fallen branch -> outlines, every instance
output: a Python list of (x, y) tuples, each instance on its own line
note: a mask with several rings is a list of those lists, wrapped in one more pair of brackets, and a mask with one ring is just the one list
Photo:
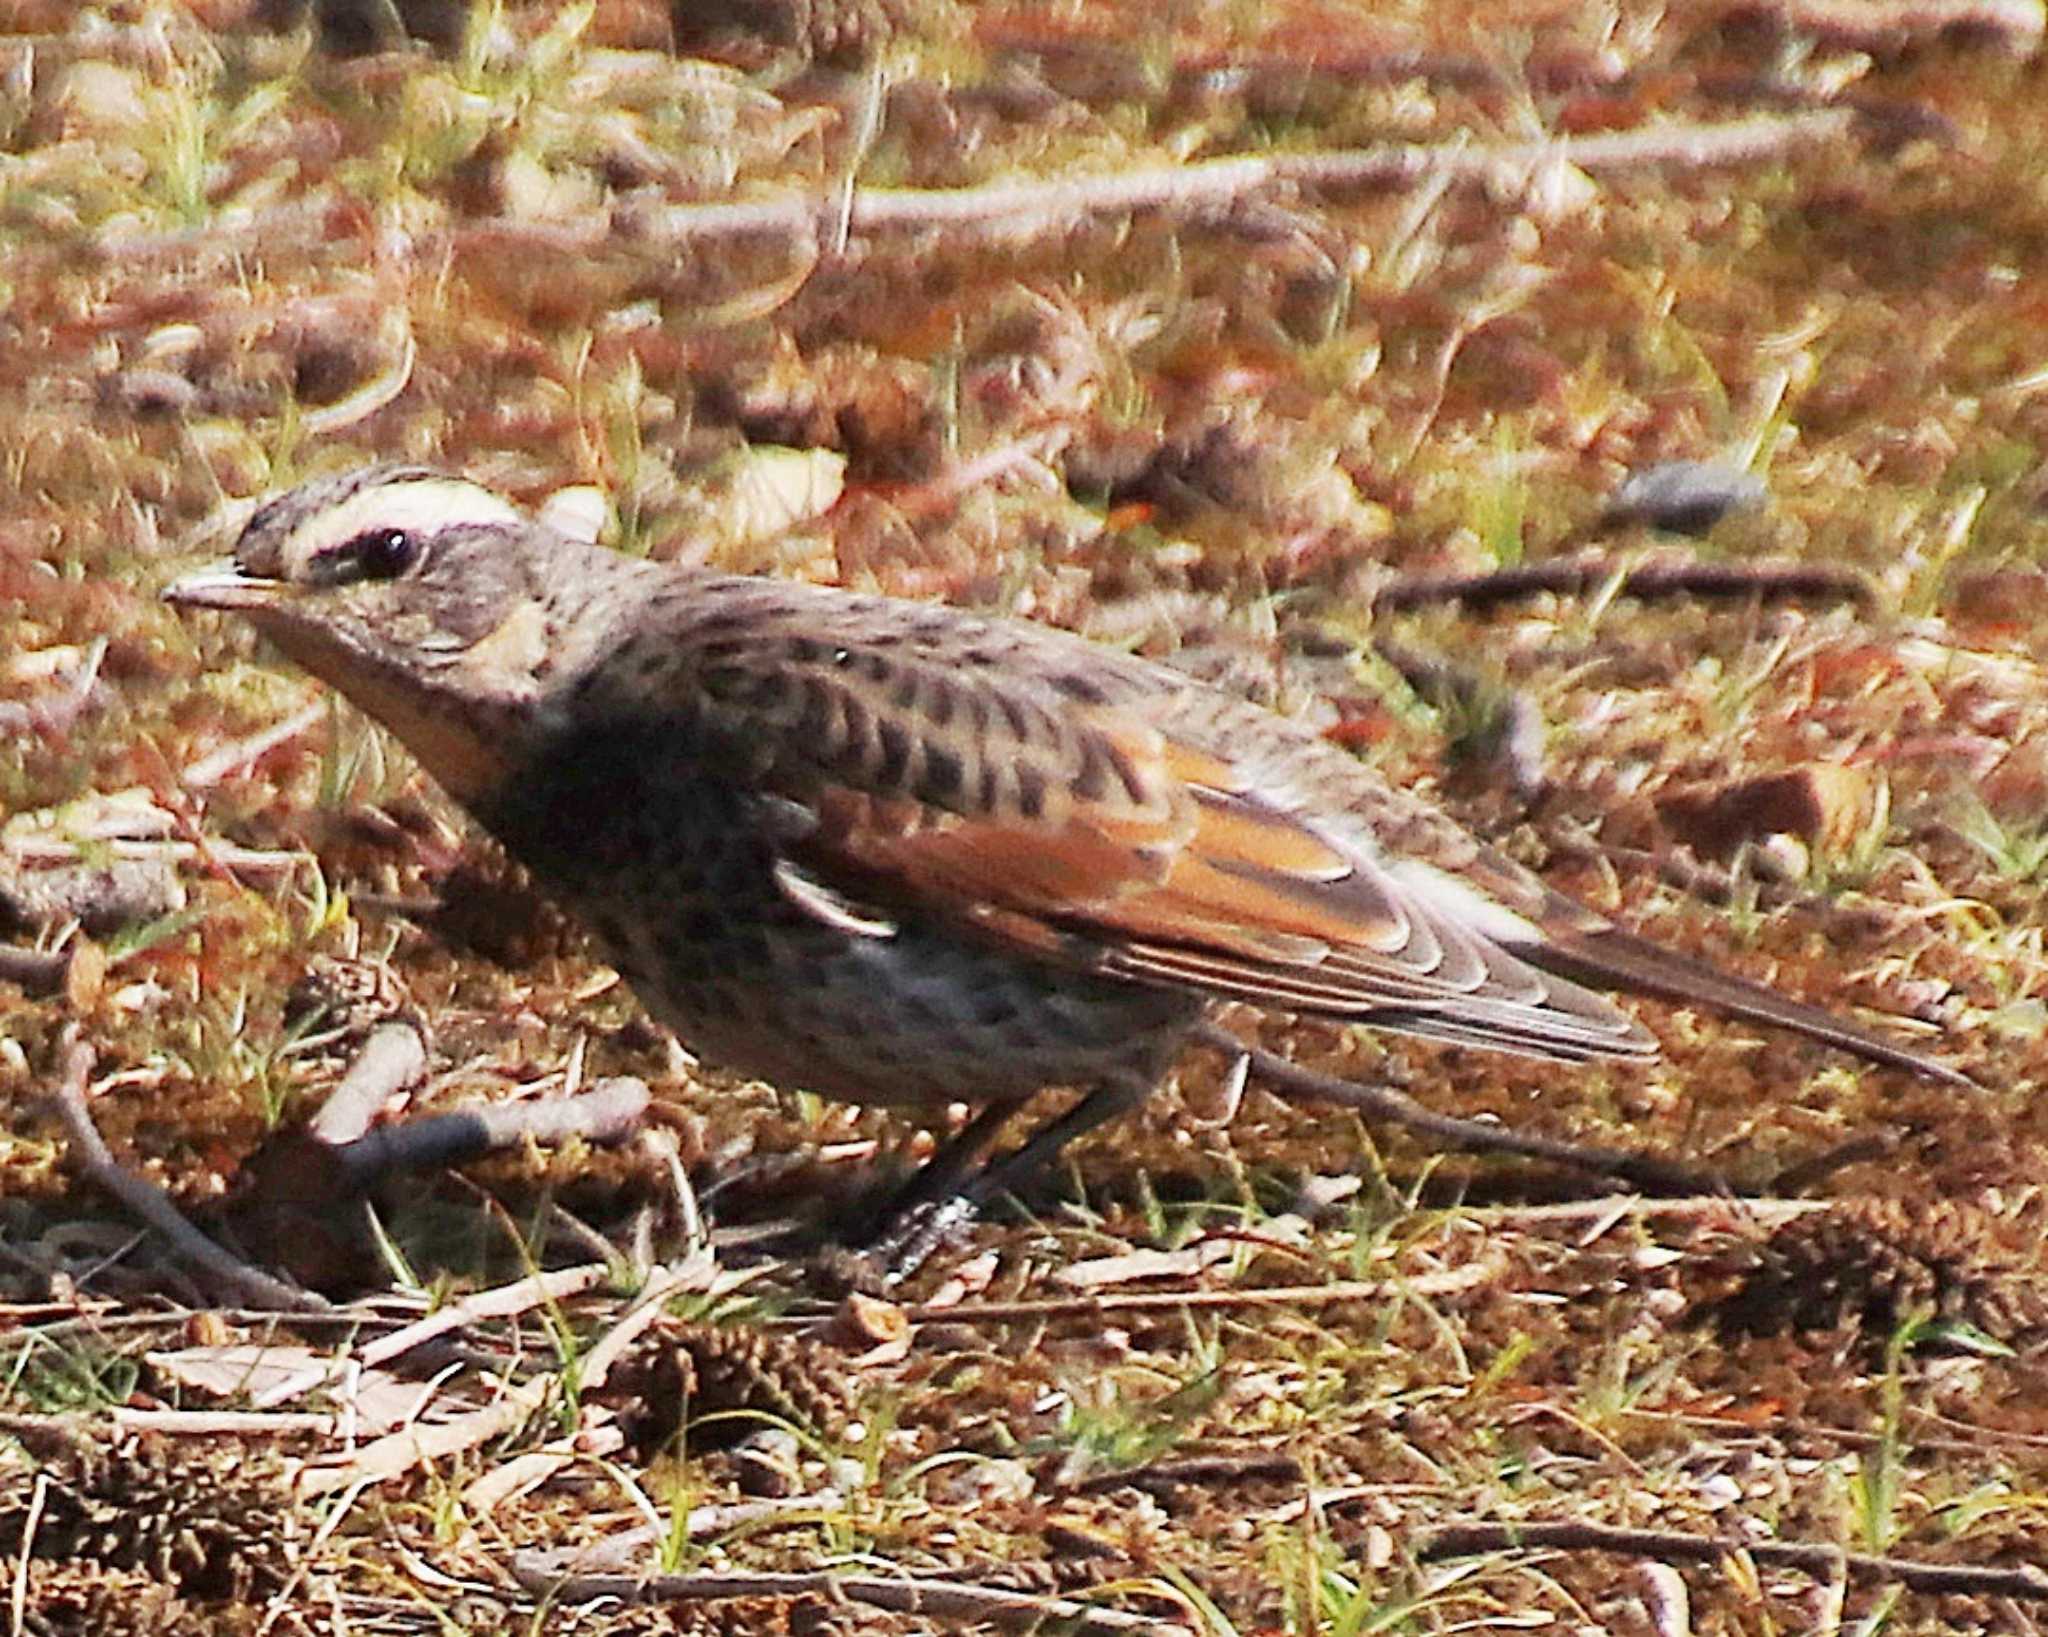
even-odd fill
[[(1471, 1289), (1499, 1276), (1500, 1265), (1489, 1260), (1439, 1273), (1381, 1280), (1339, 1281), (1326, 1284), (1175, 1291), (1124, 1292), (1112, 1295), (912, 1306), (903, 1311), (910, 1323), (987, 1324), (1031, 1323), (1077, 1317), (1098, 1317), (1137, 1312), (1194, 1309), (1286, 1307), (1304, 1309), (1346, 1302), (1382, 1303), (1401, 1296), (1438, 1297)], [(807, 1325), (814, 1321), (800, 1317), (769, 1320), (771, 1326)]]
[(226, 744), (187, 766), (182, 773), (183, 784), (192, 789), (209, 789), (246, 770), (264, 756), (308, 732), (327, 717), (332, 707), (323, 699), (286, 718), (244, 738)]
[(64, 987), (71, 959), (71, 950), (48, 951), (13, 945), (0, 945), (0, 982), (16, 983), (31, 997), (40, 997), (55, 993)]
[(1630, 1194), (1544, 1204), (1483, 1205), (1466, 1202), (1455, 1206), (1456, 1219), (1495, 1229), (1521, 1230), (1586, 1223), (1589, 1234), (1579, 1242), (1588, 1243), (1616, 1222), (1708, 1218), (1734, 1218), (1770, 1223), (1840, 1207), (1838, 1201), (1770, 1198), (1735, 1198), (1725, 1194), (1661, 1198)]
[(230, 1437), (279, 1437), (307, 1435), (325, 1438), (334, 1436), (343, 1418), (336, 1413), (220, 1410), (140, 1410), (117, 1405), (107, 1412), (112, 1425), (126, 1432), (213, 1438)]
[(1425, 575), (1402, 578), (1380, 588), (1373, 600), (1375, 610), (1402, 610), (1453, 602), (1468, 608), (1484, 608), (1541, 594), (1588, 596), (1613, 586), (1616, 594), (1644, 601), (1677, 597), (1845, 602), (1867, 610), (1878, 601), (1874, 586), (1855, 569), (1782, 561), (1714, 562), (1680, 559), (1630, 563), (1602, 557), (1576, 556), (1466, 576)]
[(1711, 905), (1726, 906), (1752, 892), (1760, 909), (1792, 909), (1812, 918), (1839, 937), (1894, 939), (1925, 927), (1931, 913), (1946, 913), (1947, 905), (1935, 912), (1924, 912), (1863, 897), (1848, 900), (1832, 899), (1793, 883), (1750, 871), (1743, 873), (1700, 861), (1686, 849), (1647, 849), (1599, 843), (1584, 835), (1565, 833), (1559, 825), (1548, 825), (1544, 831), (1544, 844), (1561, 857), (1611, 864), (1617, 870), (1651, 878)]
[(288, 1284), (229, 1254), (191, 1225), (159, 1188), (119, 1167), (94, 1125), (87, 1101), (87, 1086), (95, 1058), (73, 1027), (64, 1036), (59, 1077), (50, 1099), (68, 1131), (73, 1153), (88, 1179), (110, 1193), (133, 1215), (167, 1239), (178, 1254), (242, 1300), (254, 1306), (283, 1311), (325, 1311), (331, 1305), (315, 1293)]
[[(519, 1555), (525, 1574), (554, 1583), (565, 1577), (628, 1573), (651, 1550), (658, 1550), (670, 1536), (669, 1531), (650, 1524), (623, 1530), (591, 1543), (557, 1548), (532, 1548)], [(784, 1522), (806, 1522), (842, 1508), (845, 1500), (839, 1490), (828, 1488), (798, 1495), (702, 1505), (690, 1508), (683, 1521), (683, 1534), (692, 1541), (728, 1535), (737, 1530), (755, 1531)]]
[(361, 1140), (379, 1114), (397, 1095), (423, 1079), (427, 1068), (427, 1047), (418, 1029), (407, 1022), (393, 1020), (376, 1025), (365, 1038), (347, 1072), (306, 1127), (307, 1134), (316, 1140), (338, 1146)]
[(1125, 1487), (1146, 1488), (1160, 1486), (1257, 1482), (1302, 1482), (1305, 1474), (1301, 1462), (1293, 1456), (1278, 1450), (1263, 1450), (1245, 1454), (1216, 1454), (1157, 1461), (1144, 1466), (1090, 1474), (1065, 1486), (1078, 1494)]
[(1775, 1195), (1796, 1195), (1807, 1192), (1829, 1177), (1850, 1166), (1882, 1159), (1899, 1147), (1899, 1137), (1890, 1133), (1867, 1133), (1847, 1139), (1826, 1150), (1783, 1168), (1767, 1183), (1766, 1192)]
[(357, 1353), (357, 1361), (366, 1368), (385, 1363), (451, 1331), (482, 1320), (514, 1317), (542, 1304), (552, 1304), (597, 1287), (609, 1277), (609, 1268), (600, 1264), (586, 1264), (575, 1267), (537, 1274), (505, 1285), (474, 1292), (423, 1318), (365, 1344)]
[(842, 227), (851, 234), (995, 229), (1008, 239), (1059, 232), (1090, 218), (1154, 211), (1215, 217), (1261, 194), (1288, 189), (1331, 191), (1410, 186), (1425, 181), (1511, 187), (1546, 165), (1606, 171), (1673, 167), (1691, 169), (1746, 165), (1843, 138), (1853, 126), (1854, 114), (1834, 109), (1702, 125), (1671, 124), (1644, 130), (1516, 144), (1391, 145), (1346, 151), (1237, 157), (1113, 173), (952, 189), (863, 189), (849, 203), (839, 188), (739, 202), (646, 207), (569, 226), (501, 220), (457, 234), (457, 248), (501, 253), (544, 248), (573, 254), (627, 242), (658, 253), (715, 240), (754, 237), (829, 243)]
[(624, 1434), (614, 1426), (602, 1426), (552, 1441), (544, 1448), (509, 1458), (471, 1481), (461, 1492), (462, 1509), (472, 1521), (485, 1517), (497, 1507), (540, 1486), (576, 1462), (613, 1455), (624, 1447)]
[(1824, 1577), (1844, 1575), (1852, 1581), (1898, 1584), (1919, 1592), (1941, 1595), (2005, 1596), (2032, 1601), (2048, 1601), (2048, 1571), (2034, 1564), (1994, 1567), (1943, 1564), (1852, 1552), (1821, 1543), (1737, 1540), (1681, 1532), (1617, 1528), (1587, 1523), (1456, 1524), (1423, 1532), (1414, 1549), (1418, 1563), (1489, 1552), (1525, 1550), (1602, 1551), (1655, 1561), (1670, 1560), (1710, 1563), (1741, 1553), (1760, 1563), (1799, 1569)]
[[(215, 842), (203, 846), (190, 841), (121, 838), (94, 845), (94, 854), (112, 861), (139, 860), (181, 864), (197, 861), (218, 867), (237, 878), (274, 885), (313, 862), (310, 853), (246, 848)], [(8, 840), (5, 851), (30, 865), (77, 861), (82, 848), (71, 840), (33, 833)]]
[(519, 1103), (479, 1105), (381, 1128), (354, 1140), (334, 1145), (333, 1156), (348, 1187), (358, 1192), (389, 1171), (458, 1165), (527, 1141), (555, 1143), (577, 1136), (597, 1145), (620, 1140), (637, 1129), (652, 1098), (644, 1082), (631, 1076), (602, 1080), (584, 1094)]
[(1074, 1601), (947, 1581), (830, 1573), (569, 1576), (561, 1579), (536, 1571), (524, 1552), (513, 1558), (513, 1575), (531, 1591), (548, 1596), (555, 1604), (614, 1599), (624, 1604), (645, 1605), (748, 1598), (821, 1598), (832, 1604), (855, 1602), (893, 1612), (940, 1620), (985, 1622), (1013, 1630), (1058, 1622), (1074, 1633), (1121, 1637), (1183, 1637), (1188, 1628), (1172, 1622)]
[(1732, 0), (1722, 15), (1727, 21), (1757, 21), (1809, 36), (1831, 49), (1864, 51), (1881, 56), (1893, 56), (1950, 36), (1985, 40), (2014, 55), (2029, 53), (2039, 45), (2045, 27), (2042, 0)]
[(1651, 1192), (1682, 1195), (1729, 1193), (1728, 1185), (1721, 1178), (1655, 1156), (1562, 1141), (1432, 1111), (1392, 1087), (1355, 1082), (1305, 1069), (1274, 1053), (1244, 1043), (1219, 1024), (1203, 1022), (1195, 1031), (1196, 1038), (1225, 1051), (1247, 1054), (1254, 1069), (1278, 1095), (1351, 1108), (1368, 1119), (1396, 1124), (1465, 1152), (1510, 1154), (1553, 1162), (1596, 1174), (1611, 1176)]
[(550, 1374), (528, 1382), (504, 1385), (500, 1398), (488, 1406), (441, 1422), (410, 1426), (378, 1438), (332, 1463), (308, 1464), (299, 1473), (294, 1487), (301, 1497), (312, 1498), (362, 1484), (378, 1483), (401, 1475), (418, 1466), (460, 1454), (516, 1430), (552, 1405), (559, 1387), (559, 1378)]

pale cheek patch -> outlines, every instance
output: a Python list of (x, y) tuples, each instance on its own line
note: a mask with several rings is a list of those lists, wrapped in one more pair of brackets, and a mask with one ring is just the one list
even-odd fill
[(454, 526), (517, 524), (524, 521), (519, 511), (504, 499), (477, 485), (451, 478), (431, 478), (371, 487), (308, 519), (291, 536), (281, 552), (286, 576), (297, 581), (314, 559), (371, 529), (398, 529), (426, 535)]
[(486, 686), (508, 687), (521, 683), (529, 684), (544, 671), (549, 655), (548, 629), (544, 612), (537, 602), (521, 600), (512, 613), (494, 630), (474, 644), (456, 665)]

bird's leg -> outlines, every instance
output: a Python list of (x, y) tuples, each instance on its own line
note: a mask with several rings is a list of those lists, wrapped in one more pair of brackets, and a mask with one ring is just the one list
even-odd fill
[(981, 1166), (955, 1164), (955, 1153), (971, 1135), (984, 1138), (984, 1149), (1015, 1105), (995, 1105), (982, 1111), (914, 1177), (885, 1218), (886, 1231), (865, 1253), (889, 1286), (907, 1279), (948, 1236), (972, 1223), (989, 1201), (1005, 1193), (1019, 1192), (1048, 1170), (1068, 1143), (1146, 1101), (1153, 1088), (1147, 1081), (1134, 1076), (1101, 1083), (1003, 1159)]
[(1555, 1162), (1600, 1175), (1609, 1175), (1651, 1194), (1671, 1196), (1730, 1193), (1726, 1179), (1652, 1155), (1560, 1141), (1432, 1111), (1393, 1087), (1348, 1080), (1305, 1069), (1274, 1053), (1246, 1045), (1221, 1025), (1205, 1022), (1196, 1027), (1195, 1037), (1204, 1043), (1248, 1057), (1251, 1067), (1279, 1096), (1350, 1107), (1368, 1118), (1399, 1124), (1453, 1148), (1469, 1152), (1508, 1153)]
[(1066, 1146), (1097, 1127), (1138, 1107), (1150, 1097), (1154, 1086), (1140, 1077), (1116, 1077), (1094, 1088), (1059, 1117), (1040, 1129), (1016, 1150), (968, 1179), (958, 1193), (978, 1206), (1006, 1192), (1020, 1192), (1052, 1166)]
[(970, 1177), (982, 1170), (990, 1158), (1002, 1128), (1018, 1106), (1013, 1102), (996, 1102), (982, 1106), (960, 1130), (941, 1144), (932, 1156), (891, 1196), (879, 1214), (876, 1225), (886, 1231), (906, 1214), (921, 1211), (960, 1192)]

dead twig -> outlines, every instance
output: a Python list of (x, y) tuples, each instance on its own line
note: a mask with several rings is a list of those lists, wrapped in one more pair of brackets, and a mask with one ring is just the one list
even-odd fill
[[(95, 852), (110, 861), (139, 860), (181, 864), (197, 861), (216, 867), (237, 879), (270, 886), (284, 880), (312, 862), (311, 853), (243, 848), (214, 841), (203, 846), (190, 841), (122, 838), (108, 841), (95, 848)], [(9, 840), (6, 851), (28, 864), (66, 863), (80, 858), (80, 847), (70, 840), (34, 833)]]
[[(629, 1573), (634, 1563), (668, 1539), (668, 1531), (649, 1524), (624, 1530), (587, 1544), (556, 1548), (536, 1548), (520, 1554), (525, 1574), (554, 1583), (563, 1577)], [(698, 1540), (728, 1535), (737, 1530), (753, 1531), (787, 1521), (803, 1522), (844, 1506), (844, 1498), (839, 1490), (829, 1488), (797, 1495), (690, 1507), (683, 1521), (686, 1538)]]
[[(921, 1305), (903, 1310), (911, 1323), (1008, 1324), (1153, 1311), (1286, 1307), (1304, 1309), (1346, 1302), (1380, 1303), (1399, 1296), (1439, 1297), (1478, 1287), (1500, 1276), (1499, 1264), (1489, 1260), (1434, 1274), (1382, 1280), (1340, 1281), (1327, 1284), (1176, 1291), (1152, 1291), (1004, 1302)], [(809, 1325), (811, 1318), (784, 1318), (769, 1321), (773, 1326)]]
[(1179, 1485), (1210, 1485), (1271, 1481), (1299, 1483), (1305, 1476), (1300, 1460), (1282, 1451), (1263, 1450), (1244, 1454), (1216, 1454), (1158, 1461), (1140, 1467), (1090, 1474), (1065, 1486), (1079, 1494), (1125, 1487), (1144, 1488)]
[(1653, 1193), (1692, 1195), (1731, 1192), (1723, 1179), (1660, 1157), (1552, 1139), (1434, 1112), (1394, 1088), (1351, 1081), (1305, 1069), (1272, 1052), (1245, 1044), (1220, 1025), (1204, 1022), (1195, 1032), (1197, 1038), (1222, 1050), (1244, 1054), (1277, 1095), (1352, 1108), (1366, 1118), (1397, 1124), (1459, 1150), (1476, 1153), (1503, 1153), (1549, 1161), (1599, 1175), (1611, 1176)]
[(376, 1025), (365, 1038), (347, 1072), (306, 1127), (309, 1137), (339, 1147), (362, 1139), (378, 1115), (397, 1095), (423, 1079), (427, 1068), (427, 1048), (418, 1028), (405, 1021), (389, 1021)]
[(1759, 908), (1796, 910), (1839, 937), (1895, 939), (1925, 928), (1933, 911), (1926, 912), (1865, 897), (1834, 899), (1755, 872), (1744, 873), (1700, 861), (1685, 848), (1654, 850), (1603, 843), (1553, 823), (1543, 826), (1544, 844), (1560, 857), (1610, 864), (1619, 872), (1651, 877), (1704, 903), (1726, 907), (1752, 892)]
[(0, 982), (16, 983), (30, 996), (39, 997), (55, 993), (63, 989), (71, 960), (71, 950), (48, 951), (13, 945), (0, 945)]
[(471, 1481), (461, 1492), (463, 1509), (473, 1520), (482, 1518), (507, 1501), (531, 1491), (576, 1462), (611, 1455), (624, 1448), (625, 1436), (615, 1425), (587, 1429), (572, 1436), (556, 1439), (543, 1448), (510, 1458)]
[(555, 1603), (582, 1603), (604, 1598), (637, 1605), (707, 1601), (748, 1597), (821, 1598), (831, 1603), (855, 1602), (889, 1611), (940, 1620), (985, 1622), (1009, 1629), (1029, 1628), (1056, 1621), (1076, 1633), (1103, 1637), (1182, 1637), (1187, 1628), (1177, 1623), (1078, 1602), (950, 1581), (826, 1573), (658, 1575), (584, 1575), (561, 1578), (535, 1570), (526, 1553), (513, 1558), (513, 1574), (531, 1591), (549, 1596)]
[(327, 717), (332, 707), (323, 699), (256, 733), (222, 746), (186, 767), (183, 772), (183, 782), (188, 788), (202, 790), (213, 787), (246, 770), (265, 755), (305, 734)]
[(1497, 1551), (1539, 1550), (1600, 1551), (1657, 1561), (1715, 1562), (1742, 1553), (1761, 1563), (1800, 1569), (1824, 1577), (1844, 1574), (1850, 1581), (1890, 1583), (1935, 1595), (2002, 1595), (2030, 1601), (2048, 1601), (2048, 1570), (2032, 1564), (1998, 1567), (1943, 1564), (1847, 1551), (1824, 1543), (1737, 1540), (1682, 1532), (1617, 1528), (1593, 1523), (1534, 1523), (1458, 1524), (1425, 1531), (1414, 1546), (1419, 1563)]
[(1796, 1195), (1808, 1191), (1824, 1180), (1849, 1166), (1883, 1158), (1898, 1146), (1898, 1136), (1888, 1133), (1872, 1133), (1853, 1137), (1783, 1169), (1768, 1184), (1766, 1191), (1774, 1195)]
[(1864, 575), (1850, 568), (1785, 561), (1714, 562), (1680, 559), (1628, 563), (1601, 556), (1578, 556), (1471, 575), (1425, 575), (1402, 578), (1378, 589), (1373, 608), (1389, 612), (1454, 602), (1468, 608), (1486, 608), (1540, 594), (1590, 596), (1612, 585), (1616, 594), (1644, 601), (1679, 597), (1847, 602), (1865, 610), (1877, 604), (1876, 590)]
[(1947, 36), (1987, 40), (2013, 54), (2029, 53), (2039, 44), (2045, 27), (2042, 0), (1868, 0), (1733, 0), (1723, 15), (1732, 20), (1753, 20), (1809, 36), (1828, 47), (1892, 56)]
[(356, 1140), (334, 1145), (333, 1155), (349, 1188), (358, 1192), (389, 1171), (457, 1165), (529, 1140), (552, 1144), (577, 1136), (596, 1145), (620, 1140), (637, 1129), (652, 1098), (644, 1082), (631, 1076), (602, 1080), (584, 1094), (505, 1105), (477, 1105), (440, 1115), (428, 1116), (372, 1131)]
[(107, 1413), (113, 1426), (128, 1432), (211, 1438), (240, 1437), (334, 1436), (343, 1418), (334, 1413), (218, 1410), (143, 1410), (117, 1406)]
[(234, 1295), (254, 1306), (281, 1311), (326, 1311), (331, 1305), (314, 1293), (286, 1283), (233, 1256), (191, 1226), (161, 1189), (119, 1167), (97, 1130), (88, 1107), (87, 1088), (95, 1056), (73, 1028), (66, 1031), (62, 1045), (59, 1077), (49, 1096), (68, 1132), (73, 1152), (87, 1178), (114, 1196), (131, 1214), (167, 1239), (177, 1253)]
[(301, 1497), (310, 1499), (358, 1485), (380, 1482), (403, 1474), (419, 1466), (468, 1451), (502, 1435), (512, 1433), (553, 1404), (560, 1386), (559, 1377), (548, 1375), (526, 1382), (504, 1384), (501, 1395), (490, 1405), (446, 1421), (409, 1426), (376, 1439), (340, 1459), (306, 1466), (299, 1472), (295, 1487)]
[(1455, 1207), (1457, 1219), (1494, 1229), (1525, 1230), (1585, 1224), (1588, 1231), (1581, 1243), (1589, 1243), (1621, 1220), (1637, 1221), (1736, 1218), (1768, 1223), (1837, 1208), (1838, 1201), (1768, 1198), (1735, 1198), (1725, 1194), (1660, 1198), (1631, 1194), (1535, 1205), (1516, 1204), (1494, 1206), (1463, 1203)]
[(1701, 125), (1681, 125), (1522, 144), (1392, 145), (1347, 151), (1238, 157), (1107, 174), (956, 189), (861, 189), (848, 203), (842, 189), (733, 203), (687, 204), (639, 209), (623, 222), (602, 218), (569, 226), (500, 220), (458, 235), (458, 248), (495, 252), (541, 245), (568, 252), (624, 242), (661, 254), (709, 240), (754, 237), (828, 242), (843, 228), (853, 234), (947, 230), (998, 231), (1007, 239), (1063, 231), (1086, 219), (1154, 210), (1226, 219), (1231, 208), (1276, 189), (1340, 191), (1438, 182), (1509, 187), (1544, 166), (1561, 165), (1604, 171), (1650, 168), (1700, 169), (1749, 164), (1847, 136), (1856, 116), (1833, 109)]
[(515, 1317), (537, 1306), (550, 1305), (595, 1288), (608, 1278), (610, 1270), (604, 1264), (585, 1264), (571, 1268), (536, 1274), (509, 1284), (475, 1292), (411, 1324), (369, 1342), (359, 1350), (358, 1361), (366, 1368), (386, 1363), (446, 1333), (483, 1320)]

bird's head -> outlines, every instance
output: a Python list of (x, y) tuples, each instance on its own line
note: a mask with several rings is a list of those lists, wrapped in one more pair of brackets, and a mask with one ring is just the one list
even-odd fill
[(232, 557), (173, 582), (163, 596), (179, 606), (230, 611), (246, 617), (286, 655), (397, 732), (431, 772), (460, 797), (482, 794), (503, 770), (499, 739), (532, 704), (564, 650), (562, 585), (604, 574), (615, 554), (561, 537), (482, 485), (421, 468), (384, 465), (311, 480), (266, 502), (245, 525)]

